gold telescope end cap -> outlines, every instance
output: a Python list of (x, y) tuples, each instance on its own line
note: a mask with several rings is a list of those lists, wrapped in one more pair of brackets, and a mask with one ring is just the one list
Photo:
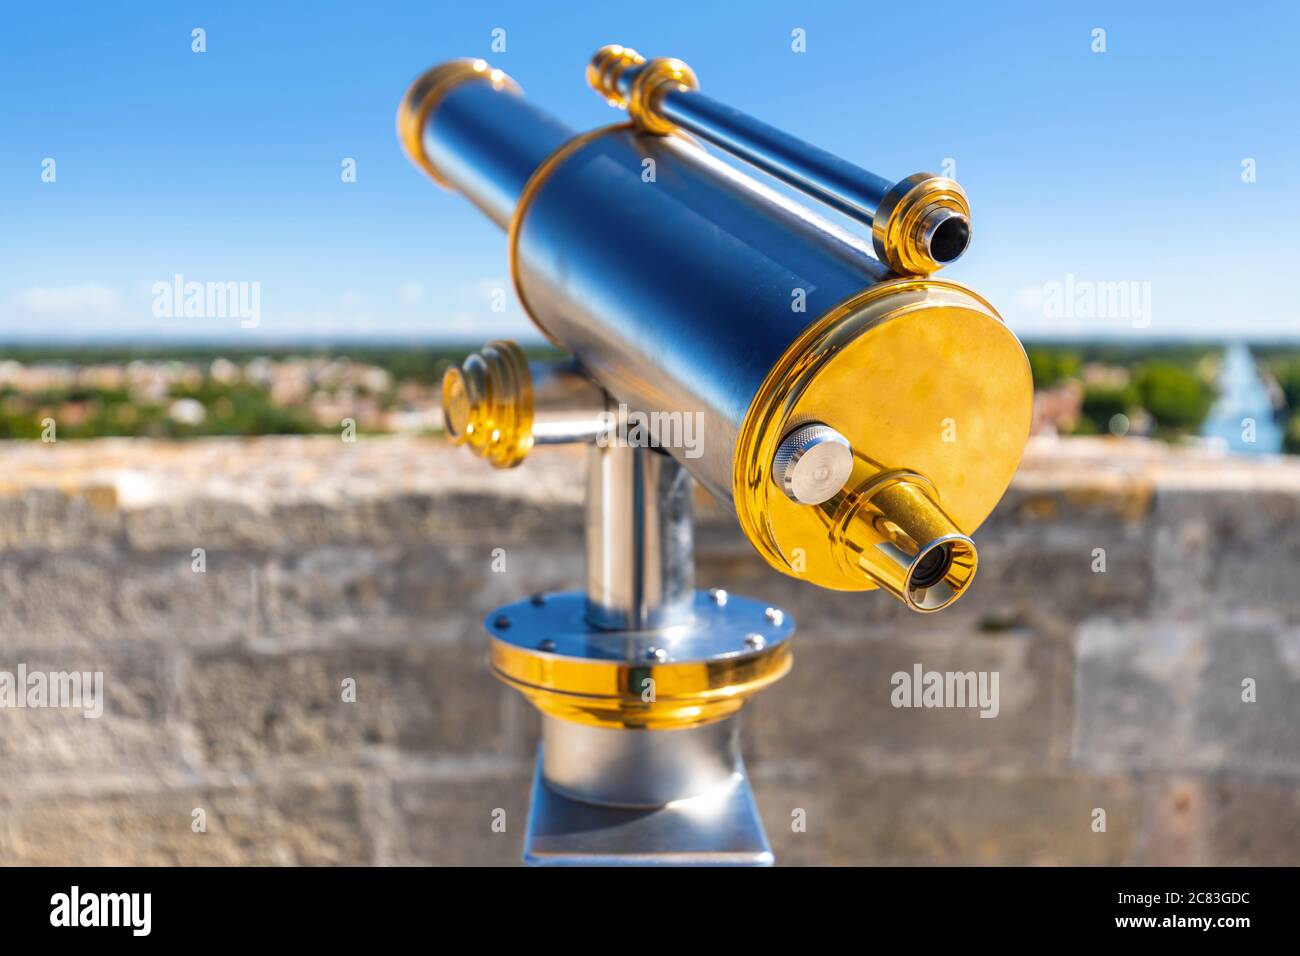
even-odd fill
[[(916, 611), (936, 610), (951, 603), (968, 588), (977, 557), (970, 536), (1003, 496), (1022, 457), (1032, 415), (1032, 383), (1025, 351), (989, 303), (961, 285), (932, 277), (911, 277), (880, 283), (827, 311), (801, 334), (771, 369), (747, 411), (735, 448), (732, 493), (738, 519), (747, 538), (774, 569), (825, 588), (854, 591), (884, 589)], [(809, 503), (789, 497), (776, 473), (780, 445), (809, 423), (823, 424), (842, 436), (852, 450), (851, 474), (824, 500)]]
[(963, 189), (953, 180), (928, 173), (918, 173), (899, 182), (885, 196), (875, 213), (872, 229), (873, 245), (878, 256), (900, 275), (930, 275), (960, 257), (969, 245), (971, 234), (971, 215), (969, 202)]
[(501, 70), (493, 68), (484, 60), (467, 58), (448, 61), (427, 70), (409, 86), (399, 105), (396, 120), (397, 135), (402, 148), (411, 161), (437, 183), (445, 188), (452, 188), (429, 160), (423, 146), (423, 131), (429, 117), (449, 91), (461, 83), (473, 80), (489, 82), (495, 89), (509, 89), (517, 93), (522, 92), (517, 83)]

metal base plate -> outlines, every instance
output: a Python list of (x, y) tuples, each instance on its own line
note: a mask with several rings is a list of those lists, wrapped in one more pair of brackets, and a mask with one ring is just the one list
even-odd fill
[(742, 761), (737, 758), (736, 772), (732, 779), (703, 795), (655, 809), (631, 809), (596, 805), (573, 800), (551, 789), (543, 778), (543, 752), (539, 747), (523, 860), (529, 865), (618, 866), (702, 865), (707, 866), (771, 866), (774, 860)]
[(639, 630), (606, 630), (592, 625), (587, 618), (587, 596), (581, 591), (544, 593), (497, 608), (485, 619), (485, 627), (494, 639), (526, 651), (596, 661), (672, 664), (744, 658), (765, 649), (769, 652), (792, 636), (795, 624), (793, 617), (762, 602), (716, 590), (694, 592), (691, 621), (666, 628)]

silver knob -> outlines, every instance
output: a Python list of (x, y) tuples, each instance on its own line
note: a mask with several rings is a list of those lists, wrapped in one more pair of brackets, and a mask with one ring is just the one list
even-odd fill
[(813, 423), (799, 427), (783, 439), (774, 456), (772, 472), (774, 480), (791, 500), (805, 504), (819, 504), (833, 497), (843, 486), (851, 474), (853, 462), (852, 450), (848, 441), (834, 429), (821, 423)]

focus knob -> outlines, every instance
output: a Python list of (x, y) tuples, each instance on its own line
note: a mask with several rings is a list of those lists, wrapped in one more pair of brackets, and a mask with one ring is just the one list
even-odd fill
[(804, 504), (819, 504), (828, 500), (841, 490), (852, 472), (853, 456), (850, 444), (840, 433), (825, 424), (814, 423), (799, 427), (784, 438), (774, 456), (772, 473), (774, 479), (790, 500)]

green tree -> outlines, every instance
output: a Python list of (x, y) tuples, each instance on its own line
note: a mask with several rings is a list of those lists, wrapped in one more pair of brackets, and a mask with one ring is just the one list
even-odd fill
[(1066, 380), (1080, 377), (1081, 361), (1078, 353), (1072, 350), (1058, 348), (1032, 347), (1026, 352), (1030, 363), (1034, 387), (1038, 389), (1049, 388)]
[(1076, 433), (1085, 434), (1108, 433), (1112, 418), (1118, 414), (1130, 415), (1133, 409), (1141, 404), (1137, 389), (1130, 384), (1122, 387), (1103, 385), (1086, 385), (1082, 401), (1080, 425), (1086, 427), (1076, 427)]
[(1135, 377), (1135, 385), (1142, 405), (1152, 416), (1159, 428), (1176, 433), (1184, 433), (1197, 430), (1207, 415), (1215, 399), (1215, 388), (1192, 371), (1171, 362), (1154, 359), (1140, 366)]

